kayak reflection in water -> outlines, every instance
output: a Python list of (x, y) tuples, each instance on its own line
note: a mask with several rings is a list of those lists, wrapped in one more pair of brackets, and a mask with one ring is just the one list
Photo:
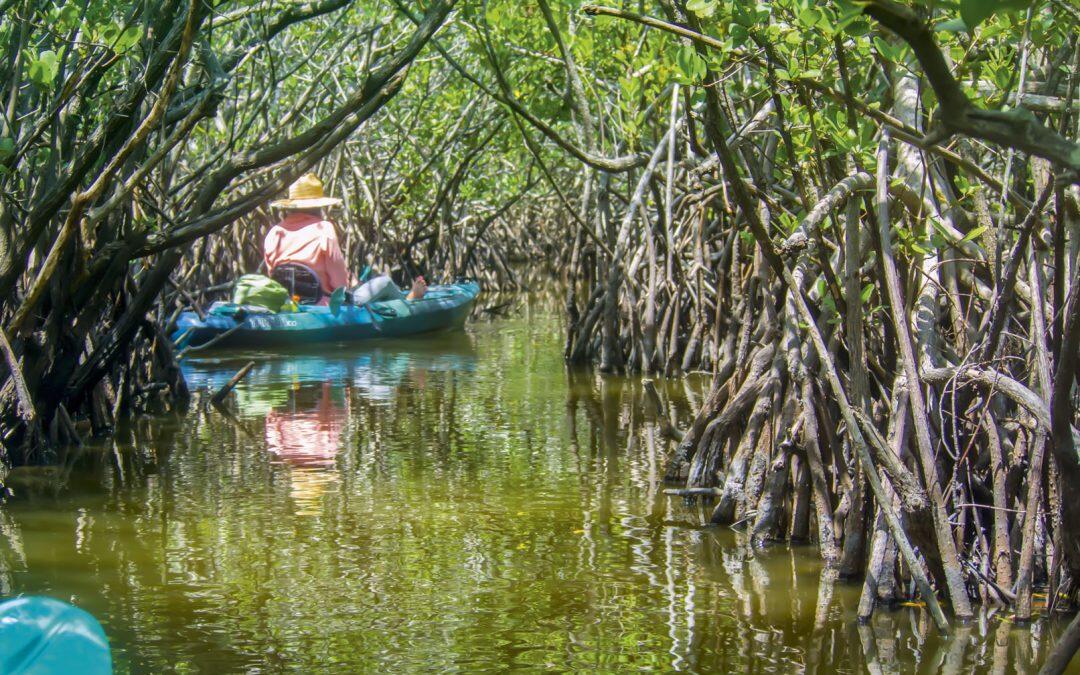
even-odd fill
[[(465, 334), (445, 334), (436, 339), (402, 343), (397, 347), (351, 351), (341, 347), (335, 355), (294, 353), (260, 360), (233, 393), (237, 416), (244, 420), (263, 420), (263, 439), (275, 465), (287, 467), (291, 494), (301, 514), (315, 515), (319, 513), (322, 495), (336, 487), (339, 479), (337, 467), (338, 457), (344, 447), (354, 399), (389, 405), (403, 384), (413, 389), (424, 389), (430, 373), (444, 371), (470, 371), (476, 368), (476, 355), (470, 339)], [(183, 361), (181, 367), (190, 390), (215, 391), (231, 378), (241, 359), (212, 359)]]
[(408, 353), (380, 354), (376, 352), (341, 361), (311, 356), (270, 361), (255, 368), (249, 377), (254, 386), (236, 390), (237, 409), (242, 418), (264, 418), (264, 441), (275, 464), (287, 467), (290, 484), (290, 494), (301, 515), (317, 515), (320, 511), (322, 496), (337, 487), (339, 477), (336, 465), (351, 414), (351, 398), (355, 393), (367, 399), (390, 400), (398, 384), (414, 369)]

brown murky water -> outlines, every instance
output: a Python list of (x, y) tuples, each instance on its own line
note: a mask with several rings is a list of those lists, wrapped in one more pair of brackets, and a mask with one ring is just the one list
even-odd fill
[[(522, 670), (754, 672), (1033, 672), (1063, 625), (1044, 621), (1024, 630), (990, 614), (944, 638), (935, 632), (921, 607), (880, 613), (869, 627), (854, 622), (859, 587), (823, 577), (814, 548), (779, 546), (752, 552), (737, 532), (700, 527), (702, 512), (664, 494), (658, 480), (669, 448), (648, 416), (638, 380), (568, 372), (563, 368), (557, 309), (527, 299), (514, 317), (471, 324), (466, 333), (355, 348), (332, 346), (297, 354), (236, 354), (193, 361), (184, 370), (195, 391), (223, 383), (249, 357), (259, 363), (230, 401), (235, 421), (195, 403), (188, 414), (141, 420), (56, 469), (15, 471), (16, 497), (0, 513), (0, 594), (47, 594), (76, 603), (102, 619), (120, 672), (384, 672)], [(685, 422), (707, 383), (693, 378), (667, 384), (666, 392)]]

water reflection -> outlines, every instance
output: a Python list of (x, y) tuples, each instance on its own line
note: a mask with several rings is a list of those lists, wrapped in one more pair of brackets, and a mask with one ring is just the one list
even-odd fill
[[(311, 516), (318, 512), (319, 498), (330, 487), (336, 484), (335, 459), (341, 448), (341, 435), (348, 417), (347, 400), (342, 389), (336, 390), (327, 382), (314, 387), (289, 386), (287, 400), (278, 406), (269, 405), (265, 413), (264, 436), (267, 450), (279, 460), (290, 467), (290, 495), (298, 507), (298, 513)], [(240, 409), (250, 415), (253, 401), (238, 398)], [(261, 409), (266, 403), (255, 397), (256, 406)]]
[(351, 402), (355, 396), (371, 401), (391, 401), (396, 390), (407, 380), (413, 388), (424, 389), (428, 371), (471, 370), (475, 368), (476, 355), (469, 337), (458, 332), (441, 336), (436, 349), (428, 340), (415, 340), (364, 347), (329, 344), (321, 355), (303, 351), (246, 354), (241, 352), (208, 359), (196, 359), (184, 364), (183, 372), (190, 388), (213, 392), (231, 378), (230, 366), (238, 366), (250, 357), (258, 360), (234, 395), (234, 407), (238, 419), (263, 419), (263, 440), (275, 463), (288, 467), (290, 494), (299, 515), (317, 515), (322, 495), (338, 484), (336, 460), (345, 444), (343, 433), (349, 424)]
[[(63, 489), (42, 487), (50, 479), (22, 471), (15, 485), (17, 498), (0, 516), (0, 580), (16, 592), (46, 593), (75, 602), (101, 618), (115, 648), (118, 671), (236, 672), (256, 670), (318, 672), (522, 670), (756, 672), (1026, 671), (1042, 659), (1061, 626), (1044, 622), (1024, 631), (991, 614), (947, 637), (937, 634), (920, 606), (881, 613), (866, 627), (854, 622), (859, 587), (823, 573), (813, 548), (750, 549), (739, 533), (703, 527), (708, 515), (699, 506), (663, 496), (658, 483), (670, 445), (661, 437), (638, 381), (563, 370), (556, 313), (529, 305), (521, 318), (474, 324), (469, 333), (356, 349), (328, 347), (318, 354), (228, 354), (184, 366), (194, 392), (213, 391), (250, 359), (258, 364), (229, 400), (233, 420), (196, 402), (186, 416), (140, 420), (59, 473)], [(691, 378), (660, 387), (676, 418), (685, 421), (700, 401), (705, 382)]]
[[(348, 417), (347, 389), (334, 389), (328, 382), (315, 387), (290, 387), (288, 399), (278, 407), (269, 406), (265, 413), (265, 439), (267, 450), (291, 466), (298, 468), (328, 468), (334, 466), (334, 460), (341, 448), (341, 434)], [(244, 412), (250, 414), (250, 400), (238, 405)]]
[(389, 400), (400, 385), (411, 377), (430, 371), (474, 371), (478, 361), (473, 338), (463, 332), (448, 332), (435, 337), (407, 339), (395, 342), (377, 341), (368, 346), (334, 344), (314, 346), (304, 350), (261, 352), (232, 351), (210, 357), (188, 359), (182, 364), (182, 371), (190, 389), (212, 391), (226, 383), (240, 366), (250, 360), (256, 364), (237, 391), (238, 408), (245, 414), (256, 416), (265, 412), (266, 406), (283, 402), (287, 388), (281, 385), (296, 386), (326, 384), (336, 388), (353, 388), (369, 399)]

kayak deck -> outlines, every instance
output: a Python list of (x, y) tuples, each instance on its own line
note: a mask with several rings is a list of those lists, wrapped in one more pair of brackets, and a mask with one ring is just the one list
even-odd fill
[(397, 300), (373, 302), (363, 306), (343, 305), (335, 316), (326, 306), (303, 306), (296, 312), (245, 314), (238, 321), (232, 316), (210, 313), (203, 320), (194, 312), (182, 312), (172, 337), (178, 348), (203, 346), (215, 339), (214, 348), (283, 346), (407, 336), (463, 326), (480, 288), (474, 281), (429, 287), (424, 298), (415, 301)]

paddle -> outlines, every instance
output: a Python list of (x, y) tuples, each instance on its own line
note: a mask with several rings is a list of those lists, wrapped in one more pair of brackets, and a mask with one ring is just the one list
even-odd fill
[[(329, 307), (332, 315), (337, 316), (340, 311), (340, 307), (344, 304), (347, 290), (345, 287), (339, 287), (332, 292), (329, 301)], [(371, 272), (371, 266), (365, 266), (359, 277), (358, 281), (362, 283), (366, 281)]]
[(345, 300), (346, 289), (343, 287), (339, 287), (332, 292), (329, 301), (329, 308), (332, 315), (336, 317), (339, 313), (342, 306)]
[(0, 673), (77, 673), (95, 675), (112, 674), (112, 662), (107, 638), (99, 622), (86, 611), (52, 598), (31, 596), (16, 598), (0, 603)]

